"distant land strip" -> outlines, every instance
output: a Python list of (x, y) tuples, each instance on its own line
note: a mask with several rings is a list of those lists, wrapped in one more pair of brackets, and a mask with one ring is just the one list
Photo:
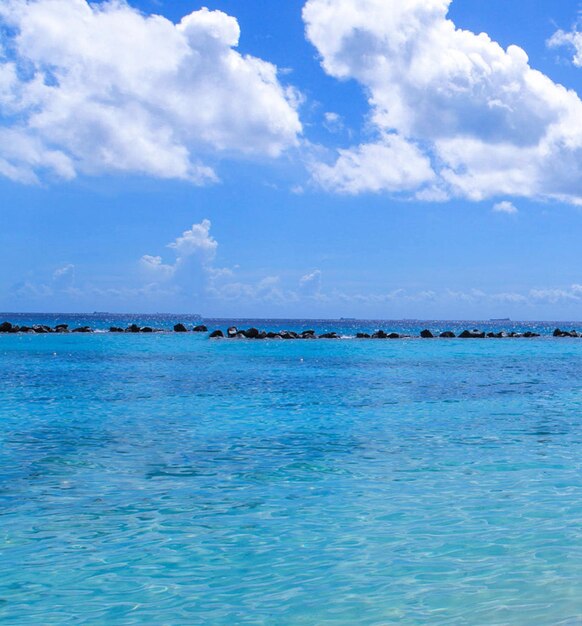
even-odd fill
[[(273, 331), (266, 331), (255, 328), (239, 329), (233, 326), (227, 329), (226, 334), (220, 328), (211, 332), (205, 325), (197, 325), (190, 330), (183, 323), (176, 323), (173, 328), (174, 333), (207, 333), (210, 338), (247, 339), (261, 340), (268, 339), (296, 340), (301, 339), (307, 340), (318, 339), (339, 339), (347, 337), (336, 332), (329, 332), (318, 335), (314, 330), (305, 330), (298, 332), (285, 330)], [(431, 330), (426, 329), (421, 331), (418, 337), (425, 339), (441, 338), (442, 339), (529, 338), (542, 337), (539, 333), (528, 331), (522, 333), (501, 331), (495, 332), (486, 332), (476, 329), (463, 331), (457, 335), (452, 330), (434, 334)], [(0, 324), (0, 334), (50, 334), (91, 333), (98, 332), (88, 326), (81, 326), (70, 329), (68, 324), (58, 324), (54, 327), (38, 324), (31, 326), (17, 325), (7, 321)], [(169, 333), (173, 331), (168, 330), (133, 324), (124, 328), (111, 326), (108, 331), (97, 331), (112, 333)], [(360, 339), (406, 339), (414, 336), (379, 330), (373, 333), (359, 332), (348, 337)], [(582, 338), (582, 333), (575, 330), (567, 331), (556, 328), (549, 336), (563, 338), (567, 337), (576, 338)]]

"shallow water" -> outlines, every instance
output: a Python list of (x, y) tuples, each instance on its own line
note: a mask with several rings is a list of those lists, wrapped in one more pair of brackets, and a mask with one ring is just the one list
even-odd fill
[(496, 341), (208, 341), (204, 335), (0, 335), (0, 621), (10, 624), (415, 624), (526, 625), (582, 624), (582, 341), (541, 339)]

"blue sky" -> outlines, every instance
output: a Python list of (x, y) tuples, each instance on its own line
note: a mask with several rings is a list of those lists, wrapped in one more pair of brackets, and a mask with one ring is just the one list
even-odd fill
[(582, 233), (582, 35), (578, 31), (579, 2), (479, 0), (285, 0), (239, 0), (204, 2), (150, 0), (88, 4), (83, 0), (6, 0), (0, 8), (0, 143), (1, 245), (0, 311), (198, 312), (206, 316), (312, 317), (582, 319), (581, 237)]

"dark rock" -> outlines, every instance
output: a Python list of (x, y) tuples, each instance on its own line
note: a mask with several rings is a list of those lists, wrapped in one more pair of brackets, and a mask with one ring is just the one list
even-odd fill
[(0, 333), (8, 333), (12, 332), (13, 326), (10, 322), (4, 322), (0, 324)]
[(237, 335), (238, 331), (236, 327), (231, 327), (227, 329), (227, 336), (230, 338), (234, 337)]
[(357, 333), (356, 337), (360, 339), (366, 338), (370, 338), (370, 334), (366, 333)]
[(372, 337), (372, 338), (377, 339), (384, 339), (388, 338), (388, 335), (383, 330), (379, 330), (373, 334)]
[(241, 330), (236, 333), (235, 337), (240, 339), (247, 338), (246, 331), (242, 330)]
[(266, 339), (268, 335), (267, 336), (267, 332), (263, 331), (261, 331), (258, 336), (257, 339)]
[(193, 332), (202, 333), (208, 332), (208, 328), (204, 325), (198, 325), (193, 328)]
[(267, 338), (272, 339), (280, 339), (282, 338), (280, 334), (272, 331), (267, 333)]
[(124, 331), (124, 329), (123, 328), (112, 326), (114, 327), (110, 327), (109, 332), (114, 333), (123, 333)]
[(391, 333), (387, 335), (388, 340), (389, 339), (399, 339), (402, 337), (397, 333)]
[(258, 329), (252, 327), (252, 328), (247, 329), (245, 333), (246, 337), (250, 339), (257, 339), (260, 333)]
[(459, 336), (459, 337), (464, 339), (469, 338), (485, 338), (485, 333), (478, 330), (468, 331), (469, 330), (464, 330)]
[(86, 326), (81, 327), (77, 328), (76, 328), (71, 331), (74, 333), (92, 333), (93, 331), (90, 327)]
[(326, 333), (319, 336), (320, 339), (337, 339), (339, 338), (338, 334), (334, 332), (329, 332), (331, 333)]
[(564, 336), (563, 330), (562, 332), (561, 329), (557, 328), (556, 328), (553, 332), (553, 337), (560, 337)]
[(19, 326), (14, 326), (11, 332), (15, 333), (17, 332), (26, 333), (30, 332), (34, 332), (31, 327), (25, 326), (17, 327)]
[(59, 324), (55, 326), (54, 332), (59, 333), (68, 333), (69, 331), (69, 329), (68, 324)]
[(33, 331), (38, 334), (46, 334), (52, 331), (49, 327), (42, 325), (34, 325), (32, 328)]
[(315, 331), (313, 330), (305, 330), (300, 333), (304, 336), (311, 335), (311, 336), (315, 336)]
[(434, 336), (432, 332), (430, 330), (426, 329), (422, 331), (421, 330), (420, 337), (422, 338), (426, 338), (424, 339), (430, 338), (434, 338)]
[(523, 334), (524, 339), (525, 338), (534, 338), (539, 337), (541, 336), (537, 333), (530, 331), (528, 331)]
[(210, 334), (210, 338), (222, 338), (224, 337), (224, 333), (220, 330), (215, 330)]
[(181, 333), (183, 333), (188, 332), (186, 327), (183, 323), (179, 323), (173, 326), (175, 327), (173, 328), (174, 332)]
[(440, 334), (441, 339), (442, 338), (455, 338), (455, 333), (451, 331), (445, 331)]
[(134, 333), (139, 333), (141, 329), (140, 328), (138, 325), (134, 324), (133, 324), (128, 327), (127, 328), (125, 332)]
[(154, 332), (153, 328), (149, 327), (145, 326), (147, 327), (142, 327), (140, 330), (140, 332), (145, 333), (152, 333)]

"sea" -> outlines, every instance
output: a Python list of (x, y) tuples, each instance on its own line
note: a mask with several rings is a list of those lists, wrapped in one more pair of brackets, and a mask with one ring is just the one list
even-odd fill
[[(299, 625), (572, 626), (582, 624), (582, 338), (551, 338), (554, 327), (582, 330), (582, 323), (547, 322), (296, 320), (211, 320), (189, 315), (6, 314), (0, 320), (26, 325), (64, 323), (101, 329), (135, 323), (169, 329), (178, 322), (225, 329), (230, 326), (340, 333), (341, 340), (210, 340), (205, 333), (0, 335), (0, 623), (22, 625)], [(353, 334), (381, 329), (413, 335), (422, 330), (531, 330), (544, 336), (531, 339), (357, 340)]]

